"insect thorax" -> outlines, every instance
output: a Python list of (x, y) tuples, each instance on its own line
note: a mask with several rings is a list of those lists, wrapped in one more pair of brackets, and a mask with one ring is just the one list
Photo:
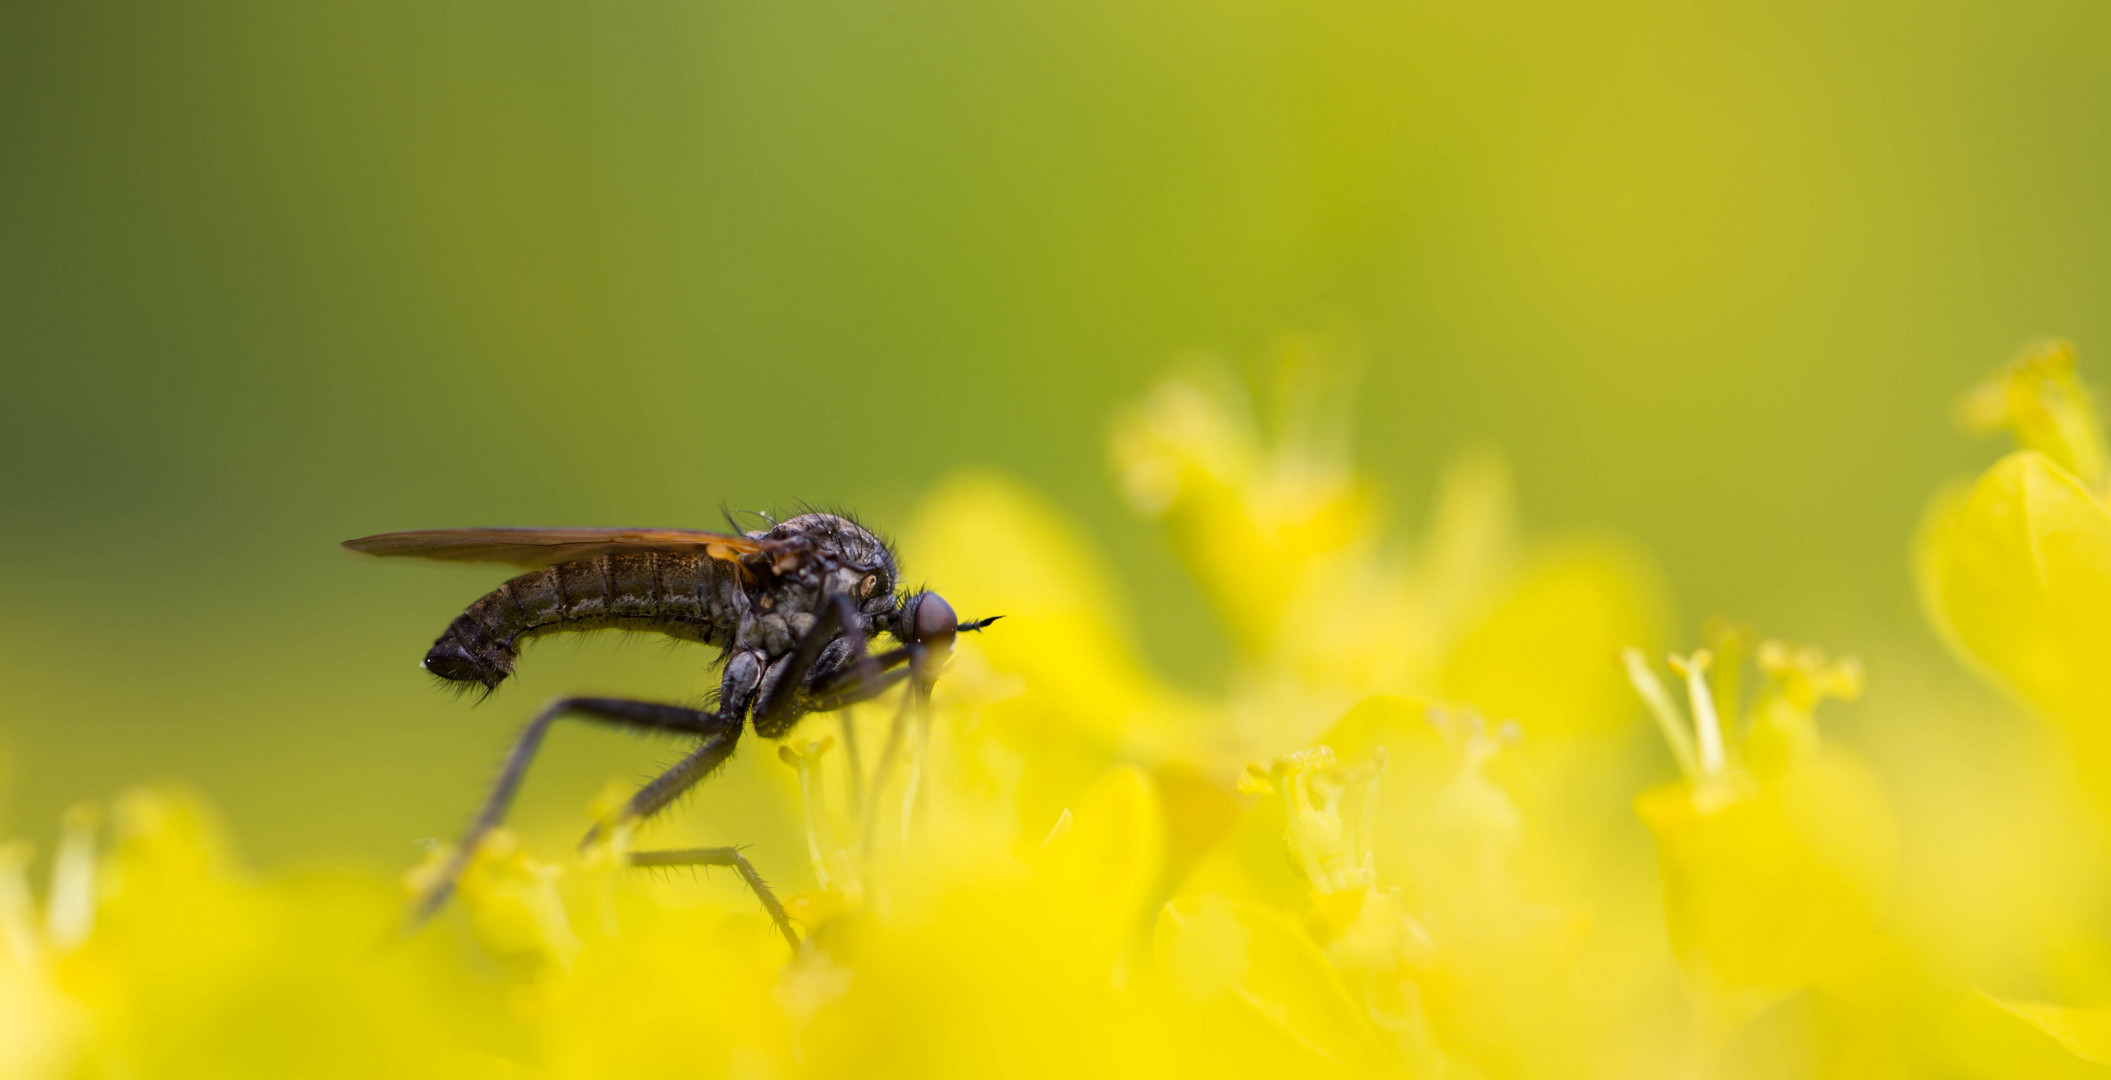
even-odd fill
[(791, 651), (815, 623), (826, 605), (837, 595), (849, 597), (866, 619), (869, 636), (893, 610), (897, 563), (887, 544), (867, 529), (840, 515), (816, 512), (790, 518), (767, 531), (748, 535), (773, 542), (774, 552), (748, 557), (753, 579), (747, 589), (748, 609), (735, 635), (735, 647), (758, 649), (773, 656)]

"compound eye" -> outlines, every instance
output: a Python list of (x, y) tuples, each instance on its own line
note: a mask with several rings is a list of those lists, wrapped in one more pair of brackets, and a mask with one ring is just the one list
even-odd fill
[(941, 648), (949, 646), (956, 633), (957, 617), (950, 605), (935, 593), (924, 593), (919, 599), (913, 614), (912, 638), (915, 643)]

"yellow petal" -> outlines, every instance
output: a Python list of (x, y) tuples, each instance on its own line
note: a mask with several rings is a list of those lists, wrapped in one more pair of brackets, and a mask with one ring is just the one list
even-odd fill
[(1534, 558), (1513, 588), (1455, 644), (1442, 672), (1442, 693), (1448, 699), (1469, 703), (1491, 717), (1519, 719), (1528, 737), (1621, 731), (1639, 716), (1618, 660), (1622, 646), (1639, 645), (1652, 654), (1661, 651), (1670, 606), (1652, 566), (1640, 555), (1613, 541), (1589, 541), (1569, 544)]
[(2027, 1001), (2007, 1001), (1976, 992), (1961, 1002), (1943, 1024), (1941, 1041), (1950, 1075), (2021, 1080), (2111, 1077), (2111, 1010), (2069, 1008)]
[(1940, 502), (1923, 533), (1918, 567), (1923, 596), (1935, 621), (1948, 632), (1954, 644), (1998, 681), (2070, 728), (2085, 750), (2102, 755), (2111, 738), (2104, 721), (2111, 708), (2111, 592), (2111, 512), (2073, 475), (2041, 454), (2024, 450), (2003, 458), (1962, 496)]
[(1161, 885), (1166, 831), (1157, 795), (1148, 777), (1136, 768), (1112, 769), (1078, 805), (1062, 833), (1049, 839), (1035, 866), (1035, 893), (1050, 909), (1049, 933), (1062, 937), (1078, 950), (1099, 951), (1111, 959), (1132, 940), (1137, 940), (1154, 893)]
[(1887, 899), (1896, 861), (1895, 825), (1879, 788), (1855, 760), (1840, 754), (1820, 753), (1800, 762), (1771, 784), (1675, 783), (1647, 791), (1636, 801), (1637, 812), (1658, 840), (1667, 922), (1674, 947), (1689, 967), (1716, 985), (1778, 994), (1819, 983), (1844, 969), (1871, 940), (1877, 915)]
[(1232, 1015), (1282, 1034), (1327, 1062), (1362, 1074), (1397, 1067), (1398, 1052), (1375, 1026), (1330, 963), (1294, 921), (1276, 910), (1209, 895), (1168, 904), (1160, 913), (1155, 941), (1158, 962), (1192, 999), (1228, 1007)]
[(1994, 1003), (2024, 1019), (2055, 1039), (2078, 1058), (2101, 1065), (2111, 1065), (2111, 1007), (2078, 1008), (2031, 1001), (1992, 999)]
[[(1263, 435), (1244, 387), (1224, 369), (1205, 365), (1161, 381), (1145, 398), (1117, 416), (1110, 447), (1112, 461), (1136, 508), (1166, 521), (1177, 551), (1221, 612), (1238, 642), (1250, 653), (1263, 653), (1279, 635), (1290, 605), (1347, 550), (1369, 539), (1375, 502), (1371, 489), (1346, 468), (1338, 445), (1341, 423), (1329, 421), (1346, 397), (1345, 367), (1321, 358), (1308, 343), (1289, 343), (1281, 355), (1277, 381), (1261, 404), (1281, 413), (1277, 430)], [(1256, 587), (1256, 572), (1266, 574), (1267, 587)]]
[[(908, 563), (937, 583), (962, 617), (1004, 616), (1004, 620), (960, 646), (976, 654), (998, 684), (982, 688), (998, 701), (998, 719), (1022, 735), (1083, 736), (1104, 747), (1176, 739), (1195, 723), (1195, 710), (1155, 683), (1142, 666), (1127, 606), (1113, 590), (1113, 574), (1059, 511), (1019, 482), (990, 471), (954, 474), (922, 504), (902, 543)], [(956, 674), (974, 680), (974, 665), (955, 662)]]

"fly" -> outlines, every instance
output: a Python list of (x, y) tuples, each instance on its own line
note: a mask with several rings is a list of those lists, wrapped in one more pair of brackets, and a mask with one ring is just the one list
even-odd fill
[[(961, 621), (947, 602), (929, 590), (898, 591), (897, 559), (885, 541), (846, 517), (816, 511), (742, 534), (670, 529), (596, 529), (486, 528), (398, 532), (345, 541), (344, 548), (369, 555), (508, 564), (531, 568), (471, 604), (432, 645), (422, 665), (442, 680), (492, 691), (511, 675), (522, 643), (541, 634), (607, 629), (646, 631), (717, 647), (723, 662), (716, 708), (706, 709), (620, 698), (564, 697), (549, 703), (529, 721), (509, 752), (488, 797), (434, 880), (413, 903), (411, 921), (421, 922), (443, 906), (482, 841), (499, 825), (551, 723), (575, 717), (630, 730), (686, 735), (696, 741), (692, 750), (587, 833), (583, 847), (620, 825), (649, 819), (727, 762), (745, 725), (766, 739), (782, 739), (808, 713), (841, 710), (907, 682), (910, 694), (925, 697), (957, 634), (983, 629), (998, 617)], [(632, 865), (714, 865), (736, 869), (794, 949), (799, 942), (783, 906), (736, 847), (631, 853)], [(896, 646), (874, 653), (868, 644), (885, 634)]]

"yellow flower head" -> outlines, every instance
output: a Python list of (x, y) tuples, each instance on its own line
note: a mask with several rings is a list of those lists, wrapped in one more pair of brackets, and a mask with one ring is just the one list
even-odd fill
[[(2088, 772), (2111, 769), (2111, 726), (2102, 722), (2111, 709), (2111, 671), (2104, 663), (2111, 643), (2111, 513), (2102, 496), (2106, 482), (2101, 426), (2076, 372), (2073, 347), (2057, 342), (2028, 349), (1997, 377), (1968, 396), (1963, 411), (1981, 424), (2011, 430), (2022, 448), (2003, 457), (1968, 486), (1939, 494), (1927, 514), (1916, 546), (1915, 571), (1930, 620), (1969, 665), (2061, 726)], [(2101, 810), (2111, 815), (2111, 798), (2096, 784)]]
[[(1893, 821), (1883, 794), (1855, 759), (1822, 743), (1814, 710), (1823, 699), (1858, 697), (1862, 683), (1861, 666), (1854, 659), (1830, 660), (1819, 651), (1766, 640), (1756, 647), (1757, 666), (1766, 679), (1747, 706), (1737, 696), (1738, 663), (1724, 663), (1708, 648), (1668, 659), (1684, 683), (1684, 710), (1638, 650), (1624, 656), (1635, 689), (1653, 714), (1683, 776), (1640, 795), (1635, 809), (1657, 839), (1668, 927), (1673, 945), (1702, 986), (1754, 1003), (1835, 977), (1867, 949), (1890, 887), (1897, 852)], [(1718, 623), (1713, 636), (1734, 656), (1750, 637), (1743, 630)]]
[[(1485, 449), (1459, 453), (1442, 468), (1426, 522), (1410, 542), (1388, 544), (1377, 484), (1351, 466), (1347, 451), (1352, 369), (1308, 341), (1283, 345), (1258, 372), (1256, 395), (1223, 365), (1198, 364), (1164, 379), (1117, 419), (1109, 446), (1116, 473), (1135, 508), (1166, 523), (1177, 551), (1216, 606), (1238, 648), (1238, 692), (1226, 706), (1230, 732), (1249, 756), (1278, 754), (1313, 742), (1340, 713), (1374, 693), (1471, 701), (1550, 733), (1605, 734), (1630, 718), (1624, 688), (1608, 656), (1623, 641), (1654, 639), (1665, 607), (1647, 563), (1616, 541), (1590, 537), (1528, 548), (1518, 540), (1512, 480), (1501, 456)], [(1519, 663), (1532, 664), (1531, 677), (1519, 677)]]
[(1335, 559), (1370, 541), (1375, 522), (1373, 492), (1349, 469), (1345, 453), (1348, 370), (1308, 343), (1291, 342), (1280, 349), (1265, 381), (1275, 389), (1272, 432), (1266, 436), (1236, 381), (1222, 368), (1203, 366), (1160, 383), (1142, 402), (1123, 413), (1116, 424), (1110, 448), (1124, 490), (1138, 510), (1167, 520), (1179, 549), (1243, 646), (1257, 653), (1276, 647), (1286, 609), (1338, 568)]
[(2040, 452), (2096, 490), (2105, 488), (2107, 458), (2102, 428), (2085, 386), (2079, 381), (2075, 346), (2064, 340), (2046, 340), (2028, 345), (2001, 371), (1963, 396), (1956, 412), (1961, 426), (1976, 433), (2009, 432), (2021, 448)]
[[(1222, 689), (1177, 687), (1150, 670), (1107, 560), (1049, 502), (1010, 478), (974, 471), (939, 484), (904, 533), (911, 560), (1006, 623), (960, 642), (928, 702), (904, 693), (810, 720), (768, 758), (749, 753), (760, 813), (796, 815), (802, 850), (766, 857), (798, 935), (788, 947), (732, 869), (637, 869), (633, 825), (580, 853), (528, 833), (496, 833), (470, 860), (454, 911), (407, 940), (396, 923), (404, 891), (373, 872), (252, 875), (199, 799), (148, 789), (68, 815), (41, 893), (23, 846), (0, 847), (0, 1074), (12, 1076), (1169, 1076), (1690, 1077), (1711, 1075), (1791, 1029), (1833, 1075), (1999, 1075), (2014, 1060), (2059, 1076), (2106, 1045), (2106, 1011), (1966, 992), (1885, 932), (1897, 848), (1889, 801), (1859, 760), (1821, 730), (1819, 713), (1861, 695), (1861, 664), (1710, 623), (1702, 647), (1655, 663), (1643, 649), (1667, 621), (1648, 566), (1613, 541), (1521, 542), (1507, 470), (1492, 453), (1457, 457), (1413, 541), (1387, 546), (1376, 486), (1345, 455), (1345, 369), (1292, 346), (1249, 396), (1207, 369), (1167, 378), (1117, 421), (1111, 453), (1131, 502), (1165, 523), (1237, 645)], [(2111, 610), (2111, 515), (2097, 495), (2103, 453), (2066, 351), (2028, 356), (1966, 410), (2035, 446), (1999, 465), (1942, 523), (1924, 567), (1934, 606), (1973, 656), (2079, 729), (2111, 701), (2100, 612)], [(1669, 755), (1630, 737), (1652, 720)]]

